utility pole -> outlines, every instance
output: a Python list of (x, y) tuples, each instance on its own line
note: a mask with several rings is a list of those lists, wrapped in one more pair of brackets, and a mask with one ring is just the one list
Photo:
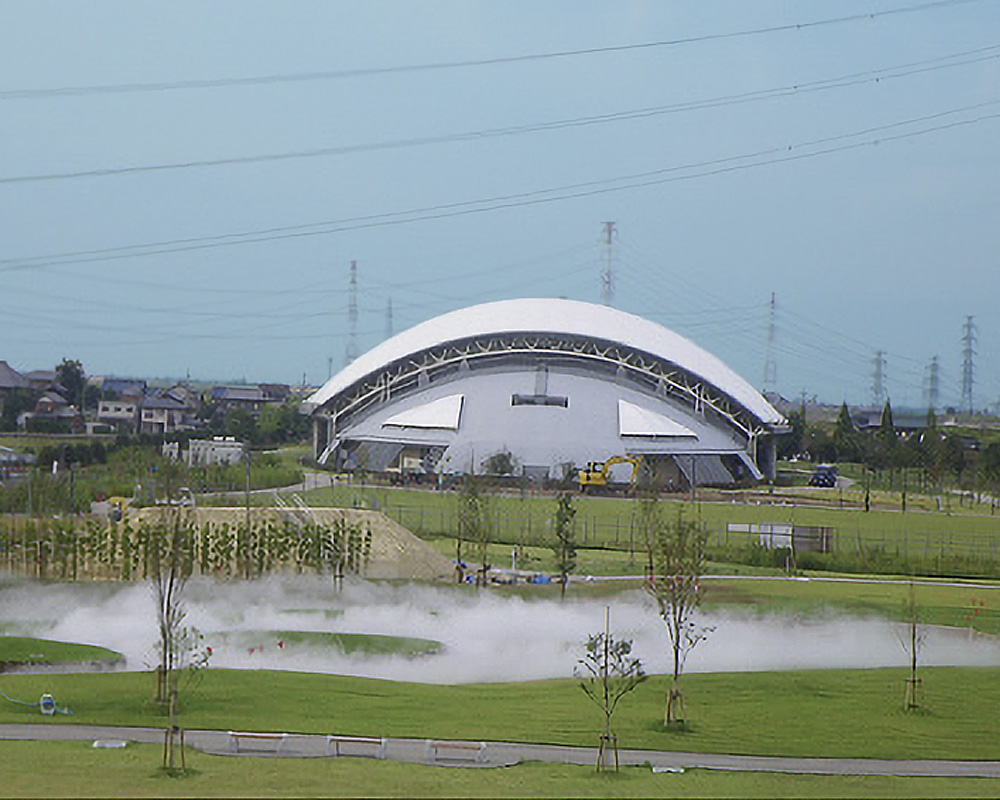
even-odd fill
[(872, 376), (872, 398), (874, 407), (879, 407), (883, 405), (885, 401), (885, 370), (886, 364), (885, 351), (879, 349), (872, 360), (873, 371)]
[(358, 356), (357, 339), (358, 308), (357, 303), (357, 262), (353, 260), (350, 263), (350, 276), (348, 296), (348, 342), (345, 349), (345, 366), (354, 361)]
[(971, 414), (974, 409), (974, 362), (976, 338), (976, 327), (973, 321), (974, 317), (969, 314), (963, 327), (962, 348), (962, 370), (961, 403), (964, 410)]
[(387, 339), (391, 338), (393, 334), (393, 312), (392, 299), (391, 296), (387, 298), (387, 302), (385, 320), (385, 334), (384, 338)]
[(605, 221), (602, 226), (605, 248), (605, 265), (601, 277), (602, 282), (601, 297), (602, 305), (613, 306), (615, 293), (613, 269), (613, 241), (617, 234), (615, 221)]
[(768, 332), (763, 387), (765, 394), (769, 389), (773, 391), (776, 390), (777, 365), (774, 356), (774, 344), (776, 328), (776, 295), (772, 291), (770, 302)]

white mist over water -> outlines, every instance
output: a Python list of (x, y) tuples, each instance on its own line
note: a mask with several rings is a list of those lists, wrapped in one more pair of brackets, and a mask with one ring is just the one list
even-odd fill
[[(511, 681), (571, 676), (587, 635), (603, 629), (605, 606), (610, 603), (612, 632), (619, 638), (630, 638), (648, 673), (670, 671), (666, 631), (651, 601), (641, 592), (621, 593), (609, 599), (533, 599), (459, 587), (351, 582), (338, 592), (326, 579), (288, 575), (251, 582), (191, 581), (186, 592), (187, 623), (201, 630), (213, 651), (212, 666), (323, 672), (432, 683)], [(901, 666), (907, 665), (900, 627), (880, 618), (763, 616), (703, 613), (700, 623), (716, 628), (692, 653), (685, 668), (689, 672)], [(11, 633), (101, 645), (125, 653), (129, 669), (148, 669), (155, 661), (155, 608), (151, 589), (145, 584), (65, 584), (9, 583), (0, 588), (0, 618)], [(413, 657), (340, 654), (330, 650), (289, 644), (282, 648), (262, 634), (253, 649), (221, 639), (219, 632), (301, 630), (416, 637), (441, 641), (445, 648), (438, 654)], [(968, 632), (928, 627), (920, 661), (924, 665), (1000, 665), (1000, 642), (990, 637), (969, 638)]]

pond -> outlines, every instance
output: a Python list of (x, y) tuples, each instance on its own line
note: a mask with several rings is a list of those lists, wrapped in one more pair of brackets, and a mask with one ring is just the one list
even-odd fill
[[(201, 631), (213, 652), (211, 666), (323, 672), (432, 683), (488, 682), (570, 677), (588, 634), (603, 630), (606, 605), (611, 604), (611, 628), (616, 638), (630, 638), (648, 673), (670, 671), (666, 630), (650, 600), (642, 592), (624, 592), (609, 599), (535, 599), (471, 590), (465, 587), (354, 582), (338, 590), (321, 578), (298, 576), (239, 582), (192, 581), (187, 588), (187, 623)], [(698, 623), (713, 629), (687, 660), (686, 672), (907, 666), (904, 642), (908, 631), (884, 619), (826, 615), (808, 618), (744, 613), (702, 614)], [(150, 587), (140, 584), (45, 584), (5, 583), (0, 591), (0, 617), (7, 633), (94, 644), (125, 653), (128, 669), (147, 669), (156, 663), (154, 602)], [(921, 665), (1000, 666), (1000, 640), (959, 630), (926, 627), (920, 659)]]

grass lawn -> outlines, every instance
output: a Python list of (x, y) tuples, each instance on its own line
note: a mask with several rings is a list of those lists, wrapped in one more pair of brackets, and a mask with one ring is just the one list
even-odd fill
[(186, 777), (169, 777), (159, 769), (163, 750), (153, 745), (130, 745), (122, 750), (93, 750), (88, 742), (47, 743), (0, 741), (0, 760), (4, 764), (0, 797), (561, 797), (996, 797), (1000, 790), (1000, 781), (979, 779), (844, 777), (691, 771), (680, 774), (653, 774), (647, 768), (627, 768), (618, 773), (597, 774), (589, 767), (531, 764), (495, 770), (454, 769), (349, 758), (331, 759), (261, 759), (209, 756), (190, 750), (187, 757), (189, 772)]
[(121, 658), (121, 654), (115, 651), (94, 645), (61, 642), (29, 637), (0, 635), (0, 662), (46, 662), (51, 663), (89, 661), (114, 661)]
[(211, 634), (212, 640), (221, 642), (222, 646), (252, 647), (262, 642), (270, 643), (281, 641), (284, 649), (293, 650), (297, 647), (323, 649), (332, 649), (345, 654), (390, 655), (414, 656), (434, 653), (441, 649), (442, 643), (428, 639), (370, 634), (342, 633), (318, 631), (270, 631), (257, 631), (224, 632)]
[[(1000, 668), (930, 668), (922, 671), (927, 708), (914, 714), (902, 711), (905, 669), (696, 674), (682, 680), (691, 727), (688, 732), (664, 731), (661, 724), (667, 679), (655, 675), (620, 705), (615, 724), (622, 747), (770, 755), (969, 759), (1000, 758)], [(188, 688), (182, 696), (181, 724), (188, 728), (239, 729), (403, 737), (522, 741), (593, 746), (598, 724), (597, 713), (573, 680), (447, 686), (412, 684), (360, 678), (288, 672), (208, 670), (201, 683)], [(152, 706), (153, 678), (149, 673), (0, 676), (0, 686), (9, 696), (33, 698), (49, 691), (75, 714), (51, 723), (159, 726), (165, 721)], [(38, 721), (39, 715), (6, 703), (0, 707), (0, 722)]]
[[(844, 611), (861, 615), (877, 615), (904, 620), (903, 607), (909, 596), (909, 586), (904, 583), (885, 583), (839, 582), (816, 579), (815, 573), (811, 580), (705, 580), (705, 608), (733, 605), (751, 607), (760, 612), (791, 612), (809, 616), (829, 610)], [(921, 623), (972, 629), (979, 633), (1000, 635), (1000, 586), (991, 587), (947, 585), (943, 582), (922, 582), (914, 588)]]
[[(627, 551), (602, 549), (578, 548), (577, 553), (577, 567), (574, 574), (578, 576), (642, 575), (644, 554), (637, 551), (632, 557)], [(516, 564), (518, 570), (551, 573), (555, 570), (554, 554), (552, 548), (539, 546), (523, 546)], [(509, 568), (512, 563), (512, 553), (516, 545), (505, 543), (491, 543), (488, 547), (488, 563), (499, 568)], [(456, 554), (456, 538), (435, 536), (426, 540), (440, 554), (453, 560)], [(463, 561), (478, 560), (478, 548), (465, 541), (462, 546)]]
[[(956, 500), (948, 513), (916, 509), (912, 500), (908, 514), (882, 508), (866, 513), (855, 508), (819, 507), (804, 504), (801, 497), (776, 493), (757, 506), (748, 493), (731, 492), (728, 502), (687, 502), (676, 498), (661, 500), (662, 512), (669, 517), (681, 507), (687, 516), (702, 521), (711, 533), (710, 546), (744, 546), (749, 535), (726, 532), (730, 523), (781, 523), (834, 528), (838, 546), (852, 551), (858, 544), (926, 559), (949, 552), (978, 554), (980, 558), (1000, 559), (1000, 515), (992, 515), (989, 504), (960, 507)], [(458, 493), (405, 488), (339, 485), (307, 491), (303, 499), (312, 505), (377, 508), (422, 537), (453, 536), (457, 522)], [(602, 547), (641, 553), (643, 545), (636, 532), (637, 502), (629, 498), (577, 496), (576, 538), (580, 547)], [(488, 496), (488, 508), (495, 521), (497, 542), (543, 547), (550, 543), (555, 501), (553, 494), (508, 494)], [(838, 495), (838, 490), (808, 490), (814, 494), (821, 491)], [(256, 502), (268, 504), (271, 499), (261, 496)]]

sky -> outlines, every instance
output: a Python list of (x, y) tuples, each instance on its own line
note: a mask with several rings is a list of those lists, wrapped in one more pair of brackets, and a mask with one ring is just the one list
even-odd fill
[(871, 402), (877, 361), (893, 406), (926, 407), (929, 366), (938, 357), (941, 406), (960, 404), (966, 322), (972, 316), (975, 404), (980, 409), (1000, 401), (1000, 324), (997, 307), (1000, 255), (1000, 2), (994, 0), (790, 2), (477, 2), (175, 2), (0, 0), (0, 358), (19, 370), (51, 368), (64, 358), (80, 359), (91, 374), (320, 384), (344, 365), (351, 342), (349, 275), (357, 262), (357, 350), (441, 313), (487, 301), (539, 295), (602, 302), (602, 275), (610, 263), (616, 307), (662, 323), (716, 355), (755, 386), (831, 402)]

